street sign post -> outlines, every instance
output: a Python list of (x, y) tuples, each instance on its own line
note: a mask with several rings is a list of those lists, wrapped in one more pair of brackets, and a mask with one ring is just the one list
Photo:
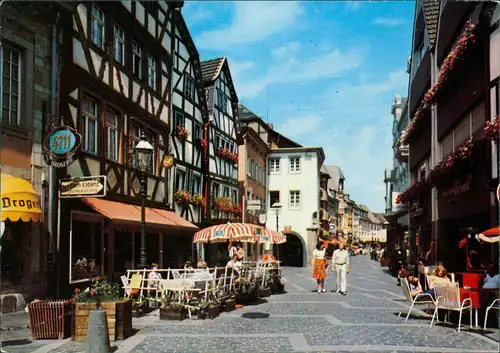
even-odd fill
[(247, 203), (247, 209), (250, 210), (260, 210), (261, 208), (261, 201), (259, 200), (248, 200)]
[(92, 176), (90, 177), (82, 177), (66, 179), (60, 180), (59, 191), (59, 198), (71, 198), (94, 197), (102, 197), (106, 196), (107, 188), (106, 176)]

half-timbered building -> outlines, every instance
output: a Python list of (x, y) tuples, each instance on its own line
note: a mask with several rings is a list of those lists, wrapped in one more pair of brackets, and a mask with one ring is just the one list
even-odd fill
[(208, 223), (214, 224), (229, 220), (240, 219), (241, 211), (238, 183), (238, 142), (239, 128), (238, 99), (231, 75), (227, 58), (223, 57), (201, 62), (201, 66), (210, 122), (210, 128), (208, 132), (208, 163), (207, 196), (209, 200), (209, 206)]
[[(200, 222), (202, 200), (197, 199), (198, 205), (189, 195), (201, 193), (203, 166), (200, 150), (195, 143), (200, 137), (203, 122), (208, 119), (198, 54), (181, 13), (182, 2), (122, 1), (118, 2), (64, 2), (66, 15), (61, 17), (61, 54), (59, 115), (82, 135), (82, 141), (78, 154), (78, 160), (59, 172), (59, 177), (68, 176), (74, 177), (104, 175), (107, 179), (107, 194), (105, 198), (61, 199), (59, 240), (60, 254), (61, 286), (86, 281), (94, 272), (104, 276), (118, 275), (138, 262), (140, 237), (140, 174), (133, 156), (133, 149), (143, 134), (154, 147), (152, 162), (146, 176), (147, 184), (146, 218), (148, 263), (157, 262), (162, 266), (175, 266), (191, 257), (191, 235), (196, 228), (192, 223)], [(77, 262), (91, 264), (85, 272), (80, 270)], [(169, 169), (168, 158), (173, 153), (176, 164)]]

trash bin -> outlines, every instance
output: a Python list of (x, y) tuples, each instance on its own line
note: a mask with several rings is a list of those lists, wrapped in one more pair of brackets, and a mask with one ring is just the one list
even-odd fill
[(60, 300), (56, 301), (39, 301), (33, 302), (28, 305), (28, 310), (31, 330), (33, 339), (35, 340), (44, 339), (63, 339), (71, 336), (72, 322), (72, 316), (71, 314), (74, 309), (74, 305), (71, 301), (65, 300)]

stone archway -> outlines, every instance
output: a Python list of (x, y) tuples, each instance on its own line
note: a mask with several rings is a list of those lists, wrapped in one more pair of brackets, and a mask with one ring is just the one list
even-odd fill
[(281, 262), (282, 266), (304, 267), (305, 263), (304, 259), (305, 257), (306, 247), (303, 239), (298, 233), (294, 232), (284, 234), (287, 236), (287, 240), (285, 243), (277, 245), (275, 252)]

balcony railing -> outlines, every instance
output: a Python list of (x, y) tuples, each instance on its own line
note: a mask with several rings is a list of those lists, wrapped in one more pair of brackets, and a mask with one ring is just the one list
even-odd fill
[(397, 148), (395, 158), (400, 162), (406, 162), (408, 161), (409, 153), (409, 145), (404, 145), (400, 143), (399, 143)]

